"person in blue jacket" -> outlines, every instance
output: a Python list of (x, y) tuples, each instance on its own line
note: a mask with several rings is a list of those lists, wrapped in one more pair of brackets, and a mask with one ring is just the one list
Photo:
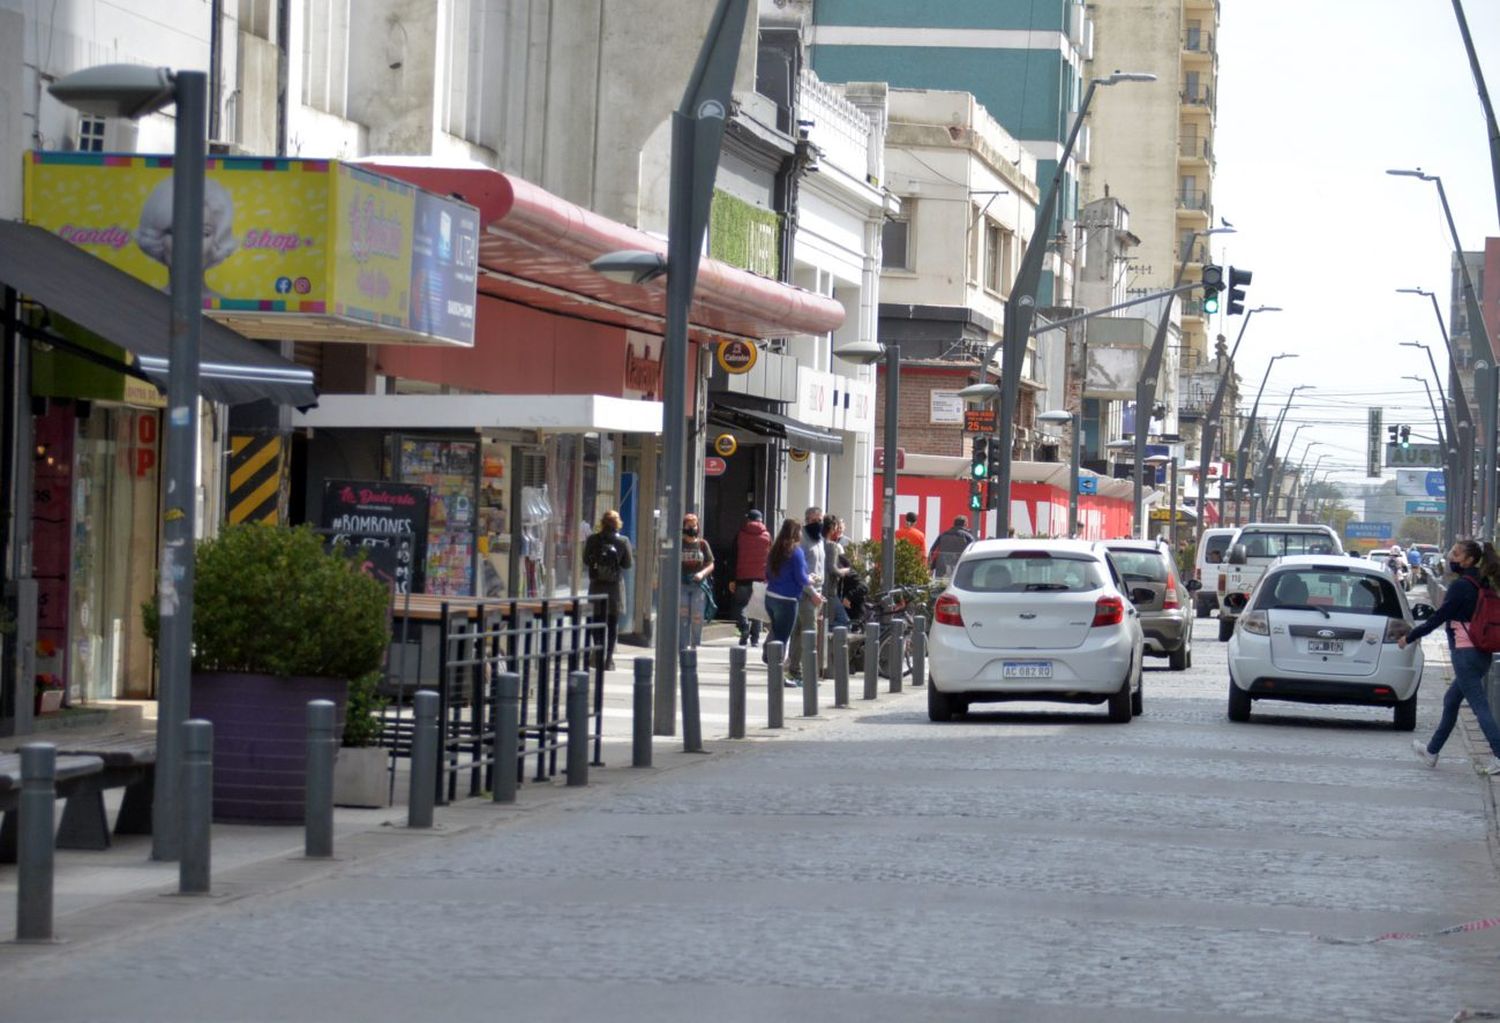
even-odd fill
[(1429, 767), (1435, 766), (1440, 752), (1456, 724), (1461, 703), (1467, 700), (1491, 748), (1492, 756), (1479, 770), (1486, 775), (1500, 774), (1500, 732), (1486, 694), (1486, 680), (1493, 656), (1476, 649), (1469, 638), (1466, 626), (1475, 613), (1481, 585), (1500, 593), (1500, 558), (1491, 544), (1459, 539), (1448, 552), (1448, 567), (1457, 577), (1449, 586), (1442, 604), (1433, 615), (1397, 642), (1401, 649), (1445, 625), (1454, 678), (1443, 698), (1443, 713), (1430, 741), (1413, 740), (1412, 747), (1417, 756)]
[[(799, 602), (802, 597), (807, 597), (815, 607), (823, 603), (823, 596), (813, 584), (808, 571), (806, 556), (801, 544), (803, 528), (795, 519), (786, 518), (768, 554), (766, 604), (773, 640), (781, 643), (784, 656), (797, 621)], [(793, 688), (800, 684), (788, 677), (785, 686)]]

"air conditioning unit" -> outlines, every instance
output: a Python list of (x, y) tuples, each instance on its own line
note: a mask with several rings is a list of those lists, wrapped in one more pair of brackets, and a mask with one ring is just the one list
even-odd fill
[(247, 150), (238, 142), (226, 140), (209, 140), (207, 144), (208, 155), (221, 157), (249, 155)]

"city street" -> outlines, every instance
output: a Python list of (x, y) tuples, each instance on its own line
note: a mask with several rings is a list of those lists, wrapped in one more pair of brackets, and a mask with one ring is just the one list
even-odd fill
[[(1194, 669), (1177, 674), (1149, 661), (1144, 716), (1125, 726), (1105, 723), (1104, 708), (992, 704), (949, 726), (928, 723), (922, 690), (801, 723), (799, 691), (787, 690), (789, 733), (767, 740), (752, 709), (752, 742), (710, 741), (711, 754), (648, 772), (608, 771), (587, 789), (506, 809), (468, 804), (440, 810), (437, 835), (392, 835), (370, 855), (348, 853), (330, 874), (274, 894), (246, 898), (232, 886), (190, 915), (42, 949), (11, 946), (0, 954), (0, 1020), (600, 1019), (605, 1020), (1232, 1020), (1449, 1021), (1462, 1009), (1500, 1011), (1500, 927), (1433, 936), (1439, 929), (1500, 916), (1491, 783), (1473, 773), (1463, 725), (1433, 772), (1418, 764), (1385, 712), (1257, 703), (1250, 725), (1225, 720), (1225, 650), (1210, 619), (1197, 621)], [(1417, 734), (1435, 723), (1446, 661), (1432, 640)], [(142, 913), (171, 896), (141, 895)], [(712, 646), (703, 659), (723, 662), (725, 647)], [(704, 707), (722, 705), (711, 687)]]

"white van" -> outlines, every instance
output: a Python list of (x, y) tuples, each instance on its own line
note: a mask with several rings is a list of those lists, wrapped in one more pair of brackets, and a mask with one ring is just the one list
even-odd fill
[(1208, 528), (1204, 530), (1196, 554), (1194, 576), (1202, 586), (1195, 596), (1195, 609), (1198, 618), (1207, 618), (1218, 605), (1218, 581), (1220, 573), (1220, 566), (1226, 558), (1233, 536), (1238, 530), (1234, 527), (1224, 528)]

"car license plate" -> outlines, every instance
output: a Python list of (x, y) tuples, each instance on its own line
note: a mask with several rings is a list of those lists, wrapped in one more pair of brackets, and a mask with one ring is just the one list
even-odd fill
[(1308, 640), (1308, 649), (1310, 653), (1319, 653), (1342, 654), (1344, 650), (1344, 644), (1342, 640)]
[(1003, 669), (1002, 673), (1004, 678), (1019, 678), (1028, 679), (1032, 678), (1047, 679), (1052, 678), (1052, 666), (1050, 662), (1044, 661), (1027, 661), (1025, 662), (1003, 662)]

